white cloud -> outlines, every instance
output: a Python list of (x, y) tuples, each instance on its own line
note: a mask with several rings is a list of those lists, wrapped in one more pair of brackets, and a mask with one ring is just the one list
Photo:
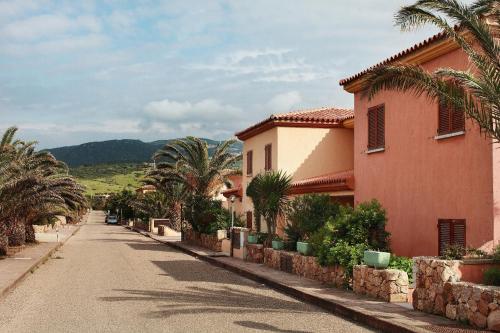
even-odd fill
[(82, 36), (67, 37), (34, 43), (11, 43), (0, 45), (0, 52), (20, 56), (28, 56), (34, 54), (48, 54), (63, 53), (67, 52), (100, 47), (106, 44), (109, 39), (105, 35), (99, 34), (90, 34)]
[(150, 102), (144, 107), (144, 112), (149, 118), (160, 121), (181, 122), (190, 122), (194, 119), (198, 121), (217, 121), (235, 119), (241, 118), (243, 114), (241, 109), (230, 105), (224, 104), (214, 99), (207, 99), (193, 103), (186, 101), (182, 102), (165, 99), (163, 100)]
[(299, 104), (302, 100), (301, 94), (297, 91), (289, 91), (291, 92), (282, 93), (274, 96), (266, 105), (268, 109), (274, 113), (282, 113), (290, 111)]
[(62, 15), (46, 14), (12, 22), (3, 27), (0, 33), (0, 35), (6, 38), (16, 40), (35, 40), (44, 37), (49, 37), (51, 38), (63, 35), (69, 32), (76, 32), (81, 31), (94, 33), (100, 31), (100, 23), (95, 17), (89, 16), (82, 16), (74, 18)]

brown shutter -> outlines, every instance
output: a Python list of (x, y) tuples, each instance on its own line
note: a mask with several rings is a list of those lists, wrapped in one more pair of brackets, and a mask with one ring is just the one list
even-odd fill
[(465, 127), (465, 116), (463, 111), (457, 110), (453, 107), (444, 101), (439, 101), (438, 118), (438, 135), (441, 135), (464, 131)]
[(368, 109), (368, 149), (372, 149), (383, 148), (385, 145), (385, 109), (384, 105), (380, 105)]
[(252, 229), (253, 220), (252, 211), (247, 211), (246, 216), (246, 227), (250, 229)]
[(455, 245), (460, 245), (465, 248), (466, 246), (466, 219), (438, 219), (438, 249), (439, 255), (442, 255), (447, 246), (452, 244)]
[(265, 170), (267, 171), (272, 169), (272, 146), (273, 145), (269, 144), (265, 146)]
[(443, 254), (446, 248), (450, 243), (451, 245), (451, 224), (449, 220), (445, 220), (441, 219), (439, 220), (438, 221), (438, 244), (439, 242), (438, 254), (441, 255)]
[(247, 175), (251, 175), (253, 172), (253, 153), (252, 151), (248, 151), (247, 154)]
[(452, 132), (457, 132), (464, 131), (465, 127), (465, 116), (464, 112), (453, 108), (450, 112), (452, 116), (451, 129)]
[(377, 112), (377, 148), (381, 148), (385, 146), (385, 109), (383, 105), (382, 105), (378, 107)]

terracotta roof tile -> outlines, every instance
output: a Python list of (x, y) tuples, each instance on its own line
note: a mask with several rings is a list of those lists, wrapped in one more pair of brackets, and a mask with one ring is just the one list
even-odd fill
[[(404, 50), (360, 72), (347, 78), (340, 80), (339, 83), (342, 86), (351, 82), (359, 78), (368, 72), (380, 66), (386, 65), (395, 62), (408, 55), (433, 43), (440, 40), (447, 38), (447, 34), (445, 32), (441, 32), (431, 37)], [(453, 28), (456, 30), (460, 29), (458, 25)]]
[(303, 123), (316, 124), (340, 124), (345, 120), (354, 118), (354, 111), (350, 109), (345, 109), (330, 107), (302, 110), (286, 113), (278, 114), (274, 114), (264, 120), (245, 129), (235, 134), (238, 137), (246, 134), (268, 123), (277, 122)]
[(342, 184), (350, 182), (354, 179), (354, 170), (349, 170), (347, 171), (327, 174), (319, 176), (309, 178), (302, 180), (296, 181), (292, 183), (292, 187), (298, 187), (316, 185), (338, 184)]

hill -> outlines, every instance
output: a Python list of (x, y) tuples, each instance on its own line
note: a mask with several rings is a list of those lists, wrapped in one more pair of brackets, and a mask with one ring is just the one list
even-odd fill
[(77, 181), (86, 187), (86, 194), (90, 195), (106, 193), (118, 192), (124, 189), (132, 190), (133, 191), (141, 185), (141, 180), (145, 173), (146, 169), (146, 165), (142, 164), (126, 163), (120, 163), (118, 164), (106, 164), (87, 166), (81, 166), (70, 169), (70, 174), (76, 177)]
[[(152, 142), (145, 142), (138, 140), (122, 139), (124, 140), (111, 140), (99, 142), (91, 142), (78, 145), (47, 149), (50, 152), (58, 159), (65, 162), (69, 166), (73, 168), (81, 166), (90, 166), (104, 164), (129, 163), (138, 163), (151, 162), (151, 158), (156, 151), (172, 140), (160, 140)], [(240, 153), (242, 150), (242, 142), (237, 142), (232, 148), (233, 153)], [(220, 142), (208, 139), (203, 139), (209, 144), (209, 150), (212, 150)]]

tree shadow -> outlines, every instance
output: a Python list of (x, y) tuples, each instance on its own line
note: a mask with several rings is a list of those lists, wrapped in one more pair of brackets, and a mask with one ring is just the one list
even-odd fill
[(228, 271), (216, 268), (204, 262), (196, 260), (170, 260), (166, 261), (150, 261), (155, 265), (162, 270), (166, 274), (160, 274), (162, 275), (170, 277), (177, 281), (194, 282), (205, 282), (218, 283), (217, 277), (219, 277), (221, 283), (228, 284), (232, 284), (250, 286), (255, 286), (255, 284)]
[(291, 330), (281, 329), (275, 326), (269, 324), (252, 321), (235, 321), (234, 323), (238, 325), (243, 327), (255, 329), (261, 331), (279, 332), (282, 333), (312, 333), (311, 331), (307, 331)]
[[(163, 304), (157, 306), (163, 310), (146, 313), (144, 316), (148, 318), (166, 318), (179, 315), (198, 313), (214, 314), (219, 313), (243, 314), (256, 313), (300, 313), (323, 312), (322, 310), (309, 307), (307, 309), (303, 303), (296, 301), (278, 298), (267, 295), (259, 294), (225, 286), (224, 287), (214, 288), (190, 287), (184, 290), (160, 290), (156, 291), (119, 289), (114, 291), (120, 292), (126, 294), (122, 296), (102, 297), (100, 299), (107, 302), (139, 302), (150, 301)], [(289, 332), (287, 331), (275, 331), (278, 332)]]

